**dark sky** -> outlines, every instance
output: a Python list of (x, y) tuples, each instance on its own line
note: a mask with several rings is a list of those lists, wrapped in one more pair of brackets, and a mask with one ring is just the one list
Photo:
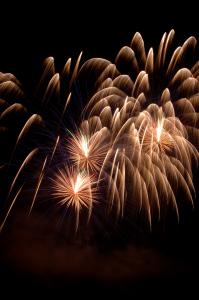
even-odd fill
[[(56, 0), (43, 5), (26, 1), (26, 4), (8, 2), (1, 5), (0, 12), (1, 31), (0, 60), (0, 71), (13, 73), (28, 87), (37, 82), (41, 73), (41, 63), (47, 56), (54, 56), (59, 67), (63, 66), (66, 59), (70, 57), (76, 59), (81, 50), (84, 54), (83, 59), (94, 57), (102, 57), (113, 60), (121, 47), (129, 44), (134, 33), (138, 31), (143, 35), (147, 48), (153, 45), (157, 46), (163, 33), (175, 28), (177, 42), (181, 43), (192, 34), (198, 38), (198, 11), (194, 3), (187, 1), (176, 6), (172, 3), (159, 1), (144, 3), (144, 1), (127, 1), (117, 1), (113, 4), (93, 1), (90, 5), (84, 2), (71, 4), (67, 1), (61, 4)], [(143, 248), (140, 257), (139, 253), (140, 249), (135, 248), (135, 257), (139, 256), (140, 261), (132, 263), (132, 267), (141, 268), (153, 259), (149, 269), (152, 273), (157, 264), (162, 275), (161, 279), (161, 288), (165, 289), (166, 282), (171, 285), (171, 291), (176, 281), (180, 289), (180, 281), (183, 277), (183, 283), (186, 284), (187, 266), (183, 264), (183, 256), (181, 260), (181, 265), (179, 269), (175, 259), (170, 260), (166, 269), (166, 277), (171, 276), (173, 263), (178, 271), (170, 281), (164, 281), (164, 269), (167, 264), (167, 258), (162, 260), (161, 255), (150, 249), (146, 250), (147, 256), (143, 255)], [(11, 261), (11, 284), (17, 278), (17, 284), (33, 271), (26, 269), (20, 273), (22, 266), (17, 266), (14, 274)], [(28, 253), (27, 244), (17, 245), (16, 253), (20, 253), (18, 264), (24, 259), (22, 253)], [(33, 244), (36, 253), (34, 258), (39, 266), (42, 259), (39, 254), (40, 242)], [(9, 270), (5, 264), (5, 271), (1, 267), (2, 276), (6, 276), (6, 284), (10, 279)], [(133, 261), (133, 254), (129, 256), (129, 249), (119, 253), (117, 260), (126, 255)], [(45, 277), (41, 280), (36, 276), (40, 276), (39, 271), (33, 274), (37, 277), (37, 284), (45, 286)], [(124, 267), (125, 271), (119, 268), (119, 272), (129, 271), (129, 265), (127, 260)], [(92, 252), (90, 260), (98, 260), (98, 255)], [(92, 266), (96, 275), (98, 265), (95, 261)], [(191, 289), (193, 273), (187, 282)], [(83, 254), (80, 260), (86, 270)], [(47, 241), (43, 246), (46, 252), (49, 245)], [(186, 245), (189, 257), (192, 250)], [(129, 285), (126, 291), (135, 287), (135, 281), (133, 286)], [(183, 274), (180, 278), (181, 268), (184, 268)], [(137, 289), (143, 289), (142, 285), (137, 285)], [(65, 257), (63, 253), (65, 248), (61, 248), (61, 254)], [(53, 258), (54, 254), (49, 256), (49, 261)], [(69, 288), (73, 289), (74, 280)], [(191, 267), (195, 263), (192, 258)], [(156, 289), (155, 280), (152, 285)], [(34, 280), (29, 286), (35, 285)], [(107, 263), (107, 258), (101, 261)], [(110, 269), (115, 263), (111, 262)], [(8, 244), (8, 251), (12, 248)], [(117, 295), (115, 287), (113, 292)], [(18, 277), (18, 272), (23, 275)], [(46, 284), (50, 286), (50, 280)], [(105, 292), (107, 287), (103, 286)], [(147, 286), (151, 285), (150, 280)], [(25, 232), (25, 237), (29, 242)], [(11, 258), (15, 260), (15, 255)], [(99, 289), (100, 285), (95, 287)], [(56, 258), (60, 264), (60, 260)]]
[(143, 35), (145, 42), (148, 47), (152, 45), (157, 45), (163, 33), (173, 28), (176, 30), (177, 39), (181, 42), (187, 37), (193, 34), (198, 36), (197, 10), (191, 2), (185, 4), (181, 3), (175, 6), (167, 1), (159, 3), (136, 1), (122, 1), (112, 4), (108, 0), (107, 3), (100, 2), (94, 2), (90, 5), (84, 1), (80, 4), (76, 2), (59, 3), (59, 1), (53, 1), (53, 3), (44, 4), (32, 3), (25, 4), (5, 1), (1, 8), (1, 42), (0, 69), (3, 71), (12, 72), (22, 79), (33, 78), (33, 73), (36, 72), (44, 58), (48, 56), (54, 56), (59, 64), (63, 65), (65, 59), (69, 56), (76, 57), (82, 49), (85, 58), (95, 56), (106, 57), (113, 60), (119, 49), (124, 45), (129, 44), (134, 33), (138, 30)]

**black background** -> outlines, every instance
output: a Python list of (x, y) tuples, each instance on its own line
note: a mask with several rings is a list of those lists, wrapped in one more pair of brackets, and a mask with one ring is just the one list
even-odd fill
[(125, 1), (112, 4), (111, 2), (97, 2), (90, 4), (86, 2), (82, 3), (74, 2), (60, 2), (41, 4), (36, 2), (34, 3), (23, 4), (19, 2), (13, 3), (9, 1), (1, 5), (1, 54), (0, 61), (1, 71), (14, 73), (20, 79), (24, 82), (29, 84), (35, 77), (39, 75), (38, 71), (42, 61), (49, 56), (54, 56), (58, 66), (62, 66), (65, 60), (69, 57), (76, 58), (80, 51), (84, 51), (83, 60), (90, 57), (105, 57), (113, 61), (119, 49), (124, 45), (129, 45), (134, 32), (138, 31), (142, 34), (147, 48), (151, 46), (157, 46), (163, 33), (172, 29), (176, 30), (177, 42), (182, 43), (188, 36), (193, 35), (198, 36), (198, 16), (197, 9), (194, 3), (173, 3), (168, 1), (159, 3), (152, 2), (142, 3), (135, 1)]
[[(173, 28), (176, 32), (176, 40), (180, 44), (191, 35), (198, 37), (198, 11), (195, 4), (190, 2), (176, 3), (162, 2), (157, 3), (147, 2), (138, 3), (134, 1), (121, 1), (113, 4), (100, 2), (84, 3), (62, 1), (62, 3), (55, 2), (43, 4), (35, 2), (31, 3), (27, 1), (27, 3), (11, 2), (4, 3), (0, 8), (1, 21), (0, 71), (13, 73), (22, 83), (25, 89), (30, 92), (37, 83), (41, 73), (41, 66), (44, 59), (49, 56), (55, 57), (55, 61), (58, 68), (62, 67), (69, 56), (75, 59), (83, 49), (83, 61), (91, 57), (104, 57), (113, 61), (118, 51), (122, 46), (130, 44), (131, 38), (136, 31), (140, 32), (145, 40), (146, 48), (157, 46), (163, 33)], [(94, 291), (93, 297), (97, 295), (105, 295), (115, 296), (119, 293), (126, 296), (130, 294), (140, 296), (149, 291), (151, 296), (157, 294), (161, 297), (165, 294), (172, 296), (173, 292), (183, 295), (186, 290), (188, 296), (197, 292), (197, 279), (196, 274), (198, 258), (197, 246), (198, 230), (196, 221), (190, 221), (187, 228), (182, 230), (178, 241), (173, 238), (164, 240), (160, 253), (167, 253), (166, 260), (164, 255), (159, 258), (160, 254), (147, 248), (146, 254), (139, 257), (144, 276), (137, 279), (136, 274), (139, 270), (139, 262), (136, 266), (131, 280), (113, 283), (111, 279), (102, 282), (94, 279), (91, 274), (89, 279), (79, 276), (71, 278), (69, 273), (67, 280), (59, 274), (51, 278), (45, 275), (41, 278), (31, 274), (27, 269), (22, 272), (20, 266), (12, 266), (11, 262), (2, 261), (0, 284), (9, 287), (13, 287), (20, 293), (28, 289), (39, 294), (40, 289), (48, 295), (53, 290), (65, 291), (66, 297), (70, 292), (76, 294), (81, 291), (88, 296)], [(125, 264), (128, 269), (128, 259), (132, 262), (134, 256), (136, 260), (140, 250), (138, 246), (130, 256), (128, 251), (120, 251), (119, 257), (126, 256)], [(160, 272), (154, 277), (149, 275), (161, 264), (161, 258), (166, 266), (168, 260), (169, 269), (160, 266)], [(145, 269), (151, 260), (151, 272), (146, 273)], [(110, 269), (114, 265), (110, 257)], [(86, 263), (83, 268), (87, 268)]]

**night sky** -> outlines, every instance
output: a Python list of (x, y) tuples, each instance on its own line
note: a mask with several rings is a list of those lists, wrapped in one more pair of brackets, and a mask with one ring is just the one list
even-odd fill
[[(198, 198), (195, 213), (188, 211), (178, 228), (169, 228), (168, 232), (163, 228), (163, 233), (145, 234), (136, 235), (128, 242), (128, 229), (126, 232), (127, 238), (114, 237), (113, 240), (105, 239), (99, 240), (96, 245), (89, 245), (83, 246), (78, 244), (68, 245), (61, 234), (52, 229), (50, 225), (44, 226), (39, 216), (34, 215), (28, 219), (22, 213), (21, 218), (16, 218), (0, 237), (0, 282), (7, 293), (12, 288), (21, 295), (26, 295), (26, 290), (32, 293), (49, 295), (53, 292), (77, 295), (79, 291), (86, 296), (91, 297), (114, 296), (141, 296), (150, 294), (160, 299), (164, 296), (181, 295), (191, 296), (197, 293), (198, 252)], [(40, 78), (43, 60), (49, 56), (53, 56), (58, 70), (63, 66), (67, 58), (71, 56), (74, 61), (82, 50), (83, 52), (82, 62), (91, 57), (102, 57), (113, 61), (119, 50), (122, 46), (130, 44), (133, 35), (137, 30), (142, 34), (147, 48), (158, 45), (163, 33), (173, 28), (176, 32), (175, 41), (180, 44), (191, 35), (199, 38), (197, 8), (190, 2), (180, 3), (178, 7), (173, 8), (173, 4), (166, 1), (158, 4), (135, 4), (135, 1), (122, 1), (109, 6), (105, 3), (93, 1), (92, 5), (75, 3), (60, 4), (56, 1), (45, 5), (28, 3), (24, 4), (14, 3), (6, 3), (0, 7), (1, 35), (0, 58), (0, 71), (13, 73), (21, 82), (27, 94), (31, 94)], [(197, 47), (195, 56), (199, 59), (199, 52)]]

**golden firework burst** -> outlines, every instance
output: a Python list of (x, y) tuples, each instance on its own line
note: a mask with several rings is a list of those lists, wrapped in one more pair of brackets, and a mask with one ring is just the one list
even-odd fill
[(76, 218), (75, 225), (75, 229), (77, 230), (79, 223), (79, 218), (81, 209), (86, 209), (88, 212), (88, 221), (90, 219), (93, 204), (96, 200), (96, 190), (95, 183), (92, 176), (89, 176), (86, 171), (79, 171), (76, 169), (67, 166), (63, 168), (58, 170), (55, 176), (51, 179), (53, 183), (52, 186), (52, 195), (56, 200), (59, 205), (63, 206), (67, 209), (71, 209), (74, 210)]
[(198, 141), (199, 131), (198, 127), (199, 91), (199, 83), (198, 79), (199, 69), (198, 61), (189, 69), (183, 65), (187, 50), (195, 48), (196, 40), (193, 36), (189, 38), (172, 53), (171, 49), (174, 36), (174, 29), (163, 35), (156, 57), (152, 48), (146, 53), (144, 41), (139, 33), (134, 34), (130, 47), (126, 46), (119, 51), (114, 64), (104, 59), (91, 59), (84, 64), (83, 70), (97, 70), (99, 75), (96, 85), (98, 90), (90, 99), (85, 109), (84, 113), (87, 119), (99, 116), (102, 125), (107, 127), (110, 132), (110, 145), (100, 171), (100, 177), (104, 172), (108, 178), (107, 193), (109, 207), (116, 207), (117, 215), (124, 215), (125, 202), (133, 208), (126, 213), (138, 213), (142, 210), (146, 213), (150, 226), (153, 218), (160, 216), (165, 207), (171, 205), (175, 210), (179, 219), (177, 194), (181, 191), (192, 204), (195, 191), (193, 184), (193, 165), (198, 165)]
[(76, 134), (72, 134), (72, 138), (70, 138), (66, 146), (70, 156), (71, 161), (81, 170), (86, 169), (88, 173), (94, 174), (99, 172), (104, 159), (107, 153), (109, 146), (109, 141), (108, 140), (109, 136), (109, 132), (107, 128), (103, 127), (96, 129), (91, 122), (89, 125), (89, 130), (85, 130), (84, 121), (82, 127), (83, 129), (78, 131)]

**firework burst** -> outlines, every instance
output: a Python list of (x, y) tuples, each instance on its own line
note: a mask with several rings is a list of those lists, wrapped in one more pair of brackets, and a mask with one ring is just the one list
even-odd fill
[[(68, 59), (63, 69), (59, 74), (55, 72), (55, 66), (53, 57), (47, 58), (44, 63), (44, 71), (36, 91), (33, 101), (28, 101), (22, 90), (22, 86), (13, 74), (6, 74), (0, 73), (0, 96), (3, 98), (0, 103), (0, 129), (0, 139), (4, 142), (4, 146), (0, 150), (0, 161), (2, 180), (4, 187), (1, 191), (3, 193), (2, 198), (8, 199), (1, 211), (3, 220), (2, 228), (16, 200), (25, 191), (32, 190), (30, 197), (31, 201), (29, 212), (30, 213), (43, 187), (42, 183), (47, 175), (54, 162), (53, 161), (63, 133), (65, 134), (66, 130), (65, 125), (66, 112), (71, 100), (71, 94), (76, 78), (81, 57), (81, 53), (73, 68), (71, 64), (71, 59)], [(23, 186), (18, 184), (24, 181)], [(35, 154), (32, 160), (32, 153)], [(33, 98), (32, 94), (29, 98)], [(2, 175), (6, 172), (6, 176)]]
[(90, 176), (84, 171), (81, 172), (70, 167), (66, 167), (63, 169), (59, 169), (55, 177), (51, 179), (52, 181), (52, 195), (56, 200), (59, 205), (63, 206), (67, 209), (71, 208), (71, 209), (75, 211), (76, 220), (75, 225), (76, 232), (79, 224), (80, 211), (85, 208), (88, 212), (88, 221), (90, 218), (93, 204), (96, 200), (96, 187), (94, 187), (95, 183), (92, 177)]
[[(47, 178), (51, 178), (49, 191), (53, 201), (75, 215), (75, 232), (80, 224), (80, 211), (86, 211), (88, 221), (94, 211), (93, 205), (99, 193), (99, 199), (106, 203), (108, 213), (114, 212), (117, 218), (126, 218), (132, 220), (143, 214), (151, 229), (154, 220), (164, 219), (168, 208), (174, 210), (179, 221), (179, 200), (182, 195), (193, 207), (195, 194), (193, 171), (197, 166), (199, 157), (198, 153), (199, 119), (199, 62), (193, 63), (191, 67), (185, 64), (188, 53), (196, 47), (196, 39), (192, 37), (188, 38), (183, 44), (172, 51), (174, 31), (163, 34), (157, 53), (151, 48), (146, 52), (144, 42), (141, 35), (137, 32), (133, 37), (130, 47), (124, 47), (119, 51), (114, 64), (104, 59), (97, 58), (89, 60), (82, 66), (80, 73), (78, 71), (81, 55), (79, 57), (73, 69), (71, 69), (71, 59), (67, 60), (62, 72), (55, 73), (54, 58), (48, 58), (45, 62), (44, 74), (41, 79), (37, 98), (42, 100), (36, 104), (37, 112), (31, 113), (32, 105), (25, 107), (25, 101), (20, 103), (8, 99), (19, 96), (24, 97), (20, 84), (12, 74), (0, 74), (0, 91), (3, 98), (0, 103), (1, 107), (1, 129), (0, 134), (7, 135), (7, 129), (11, 124), (10, 119), (14, 114), (16, 118), (24, 116), (18, 132), (14, 131), (14, 141), (9, 152), (1, 156), (1, 163), (0, 170), (8, 169), (17, 161), (8, 190), (8, 198), (12, 196), (3, 225), (21, 192), (26, 186), (27, 178), (13, 196), (19, 178), (32, 160), (29, 160), (31, 153), (36, 153), (33, 158), (32, 170), (34, 169), (36, 183), (30, 210), (31, 211), (42, 189), (47, 190), (44, 186)], [(76, 130), (67, 130), (66, 115), (67, 109), (72, 100), (77, 74), (80, 81), (83, 73), (84, 80), (89, 78), (91, 72), (92, 79), (97, 75), (94, 81), (94, 87), (83, 111), (81, 121)], [(31, 139), (37, 143), (30, 144), (29, 150), (18, 158), (18, 152), (22, 147), (34, 126), (39, 126), (43, 134)], [(107, 215), (103, 214), (102, 222)]]
[(87, 121), (81, 123), (81, 128), (77, 134), (73, 135), (73, 133), (71, 137), (66, 145), (69, 153), (70, 158), (73, 163), (79, 167), (79, 169), (84, 170), (84, 168), (88, 172), (92, 174), (97, 174), (100, 170), (102, 164), (109, 148), (109, 142), (108, 140), (110, 136), (109, 130), (105, 127), (102, 128), (101, 122), (100, 122), (99, 118), (91, 118), (88, 123)]
[(95, 85), (96, 92), (90, 99), (84, 111), (85, 118), (89, 119), (98, 116), (103, 126), (105, 126), (111, 131), (110, 146), (100, 171), (101, 176), (104, 172), (108, 176), (107, 197), (111, 208), (116, 207), (117, 215), (123, 215), (125, 204), (132, 209), (125, 213), (138, 214), (143, 210), (151, 227), (152, 219), (160, 216), (170, 204), (174, 209), (179, 220), (178, 202), (177, 197), (182, 190), (185, 196), (193, 205), (194, 191), (192, 170), (198, 163), (198, 114), (199, 102), (198, 61), (189, 69), (183, 65), (187, 52), (193, 49), (196, 44), (196, 39), (192, 36), (181, 46), (176, 49), (172, 55), (171, 48), (174, 35), (173, 29), (169, 34), (164, 34), (159, 47), (156, 59), (152, 47), (146, 55), (143, 39), (139, 33), (134, 34), (130, 47), (124, 47), (119, 51), (114, 64), (104, 59), (91, 59), (83, 66), (82, 71), (96, 70), (97, 78)]

